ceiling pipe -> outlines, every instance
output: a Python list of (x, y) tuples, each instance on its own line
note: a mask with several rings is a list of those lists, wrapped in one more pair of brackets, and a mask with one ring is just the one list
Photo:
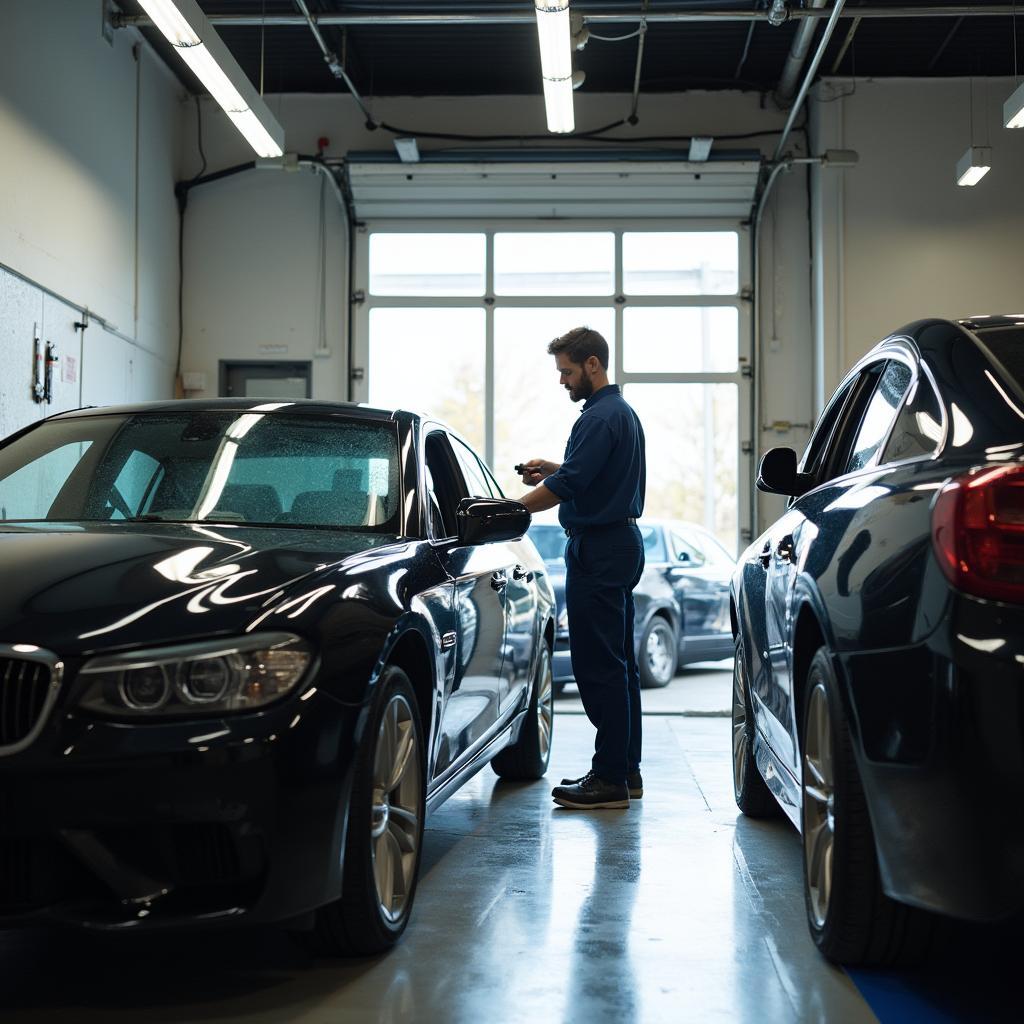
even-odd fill
[[(532, 12), (489, 13), (483, 7), (479, 12), (439, 13), (426, 14), (401, 12), (373, 14), (344, 14), (310, 13), (309, 17), (316, 26), (420, 26), (532, 24), (535, 20)], [(1011, 3), (974, 5), (964, 3), (949, 6), (931, 5), (926, 7), (892, 6), (859, 7), (843, 13), (843, 18), (906, 19), (948, 17), (987, 16), (1009, 17), (1014, 10)], [(766, 9), (742, 10), (688, 9), (676, 11), (652, 11), (643, 16), (648, 23), (725, 22), (767, 21)], [(254, 14), (211, 14), (207, 16), (212, 25), (226, 27), (309, 27), (310, 21), (304, 15)], [(637, 23), (642, 16), (635, 10), (610, 11), (581, 9), (585, 23)], [(120, 13), (110, 19), (115, 27), (152, 27), (152, 20), (144, 15)], [(816, 21), (829, 18), (829, 11), (815, 8), (789, 10), (789, 21)]]
[(365, 103), (359, 92), (336, 55), (328, 46), (318, 26), (317, 21), (309, 10), (305, 0), (295, 0), (296, 4), (302, 13), (323, 55), (324, 60), (333, 75), (338, 79), (343, 82), (355, 100), (366, 119), (366, 127), (371, 130), (376, 129), (378, 125)]
[[(818, 28), (818, 21), (807, 19), (799, 25), (795, 35), (775, 92), (775, 98), (780, 107), (785, 108), (789, 106), (796, 94), (800, 74), (806, 63), (808, 53)], [(827, 0), (810, 0), (813, 9), (823, 9)]]

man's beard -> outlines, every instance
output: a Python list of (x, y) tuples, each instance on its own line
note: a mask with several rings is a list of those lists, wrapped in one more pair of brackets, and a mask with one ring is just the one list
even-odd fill
[(593, 395), (594, 389), (592, 378), (585, 375), (579, 385), (570, 389), (570, 398), (575, 403), (588, 399)]

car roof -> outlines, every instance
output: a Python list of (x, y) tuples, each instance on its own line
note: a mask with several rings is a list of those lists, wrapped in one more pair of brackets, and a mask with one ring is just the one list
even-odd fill
[(379, 408), (363, 404), (305, 399), (294, 399), (282, 402), (264, 399), (219, 397), (204, 399), (177, 399), (104, 406), (89, 406), (55, 414), (49, 419), (83, 417), (102, 415), (129, 415), (192, 412), (257, 412), (266, 414), (283, 413), (290, 415), (342, 415), (353, 418), (371, 420), (393, 420), (409, 423), (419, 422), (419, 415), (406, 410)]

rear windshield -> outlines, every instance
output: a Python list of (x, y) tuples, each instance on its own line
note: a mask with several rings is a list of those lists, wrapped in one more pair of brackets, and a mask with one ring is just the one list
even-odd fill
[(263, 412), (258, 407), (244, 412), (195, 412), (89, 416), (50, 420), (0, 448), (0, 522), (150, 521), (231, 523), (332, 528), (384, 534), (398, 534), (400, 493), (397, 434), (394, 424)]
[(1008, 372), (1013, 380), (1020, 388), (1024, 389), (1024, 325), (974, 330), (983, 343), (993, 354)]

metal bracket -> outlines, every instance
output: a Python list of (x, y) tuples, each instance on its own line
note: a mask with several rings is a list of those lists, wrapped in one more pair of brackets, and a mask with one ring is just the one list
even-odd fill
[(740, 449), (742, 454), (748, 455), (752, 454), (754, 449), (752, 441), (745, 441), (741, 443)]
[(742, 377), (749, 379), (753, 377), (753, 367), (748, 364), (740, 367), (740, 372)]
[(362, 381), (365, 377), (365, 369), (362, 367), (353, 367), (350, 373), (351, 380), (356, 381)]
[(37, 403), (42, 403), (45, 399), (44, 370), (43, 365), (44, 353), (41, 346), (41, 337), (38, 322), (33, 324), (33, 368), (31, 392), (33, 400)]
[(363, 304), (366, 300), (366, 293), (362, 290), (357, 290), (352, 292), (350, 301), (354, 304)]

